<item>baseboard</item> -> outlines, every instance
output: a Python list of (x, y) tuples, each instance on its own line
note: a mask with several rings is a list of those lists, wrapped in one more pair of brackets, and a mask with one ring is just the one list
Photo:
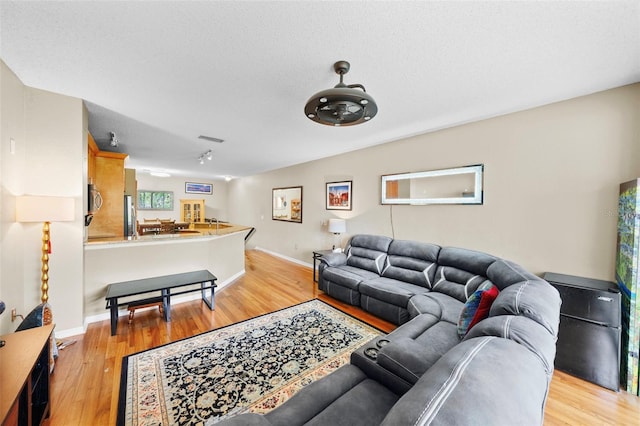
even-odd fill
[(85, 333), (86, 329), (86, 326), (82, 327), (77, 327), (75, 328), (58, 331), (56, 330), (54, 333), (56, 339), (63, 339), (68, 337), (80, 335)]
[[(83, 327), (78, 327), (70, 329), (60, 330), (61, 331), (56, 330), (55, 333), (56, 338), (64, 338), (84, 334), (89, 324), (106, 320), (110, 320), (110, 312), (106, 312), (100, 314), (84, 317)], [(171, 305), (174, 305), (200, 299), (202, 297), (198, 291), (193, 293), (174, 297), (171, 298)], [(244, 269), (223, 282), (217, 282), (216, 292), (217, 292), (246, 273)], [(129, 316), (129, 311), (125, 309), (117, 311), (119, 316)], [(140, 312), (146, 310), (157, 309), (154, 307), (149, 307), (136, 310)]]
[(255, 249), (283, 259), (300, 265), (305, 266), (309, 268), (313, 268), (313, 264), (305, 262), (298, 259), (294, 258), (275, 252), (256, 246)]

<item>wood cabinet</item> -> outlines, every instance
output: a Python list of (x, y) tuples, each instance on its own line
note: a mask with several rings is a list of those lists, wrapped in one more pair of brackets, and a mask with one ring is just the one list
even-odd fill
[(124, 162), (128, 155), (123, 153), (103, 151), (99, 151), (90, 133), (88, 139), (88, 177), (102, 197), (102, 206), (94, 215), (93, 220), (88, 229), (88, 238), (116, 237), (124, 235), (124, 210), (125, 176)]
[(205, 199), (181, 199), (180, 202), (180, 218), (181, 222), (194, 223), (205, 223)]
[(49, 417), (50, 403), (50, 370), (49, 366), (50, 354), (50, 339), (53, 329), (53, 325), (47, 325), (13, 333), (0, 337), (6, 342), (4, 347), (0, 348), (0, 387), (3, 391), (0, 395), (0, 418), (2, 426), (22, 426), (41, 425)]
[(96, 167), (96, 156), (99, 151), (99, 149), (94, 139), (90, 133), (88, 135), (88, 166), (87, 175), (89, 184), (95, 183), (96, 175), (95, 171)]

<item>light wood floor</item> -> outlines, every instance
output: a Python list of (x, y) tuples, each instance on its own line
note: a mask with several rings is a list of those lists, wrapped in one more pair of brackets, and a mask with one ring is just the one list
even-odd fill
[[(117, 336), (110, 336), (109, 321), (91, 324), (84, 335), (65, 339), (77, 341), (61, 351), (52, 378), (52, 407), (48, 426), (85, 425), (114, 425), (116, 417), (122, 357), (127, 355), (276, 310), (315, 298), (319, 298), (385, 331), (390, 331), (395, 327), (358, 309), (336, 301), (318, 291), (312, 280), (312, 273), (310, 269), (269, 255), (259, 251), (247, 251), (244, 276), (216, 293), (216, 310), (211, 312), (201, 300), (172, 306), (172, 321), (165, 324), (157, 310), (137, 312), (133, 324), (129, 325), (126, 317), (120, 317)], [(624, 392), (612, 392), (557, 371), (553, 377), (545, 415), (545, 425), (640, 425), (640, 399)]]

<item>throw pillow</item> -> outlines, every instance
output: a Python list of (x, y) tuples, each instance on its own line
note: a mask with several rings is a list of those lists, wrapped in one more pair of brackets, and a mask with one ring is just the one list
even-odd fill
[(479, 287), (469, 298), (466, 302), (461, 312), (457, 327), (459, 336), (462, 339), (474, 325), (480, 321), (488, 317), (491, 306), (493, 302), (497, 297), (499, 292), (497, 287), (490, 282), (486, 282)]

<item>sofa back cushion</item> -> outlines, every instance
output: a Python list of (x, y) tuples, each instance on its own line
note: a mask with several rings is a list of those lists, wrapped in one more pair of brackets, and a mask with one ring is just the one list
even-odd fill
[(487, 270), (487, 277), (501, 290), (513, 284), (528, 280), (536, 280), (540, 278), (526, 270), (519, 265), (510, 261), (502, 259), (498, 259), (497, 261), (491, 264)]
[(392, 241), (390, 237), (371, 235), (360, 234), (352, 237), (345, 250), (347, 257), (347, 265), (377, 273), (381, 275), (386, 259), (388, 249)]
[(468, 340), (482, 336), (494, 336), (512, 340), (524, 346), (540, 358), (543, 364), (549, 378), (551, 378), (554, 368), (554, 361), (556, 350), (556, 338), (550, 334), (548, 330), (536, 322), (523, 316), (505, 315), (500, 315), (487, 318), (481, 321), (466, 334), (463, 340)]
[(429, 288), (433, 285), (435, 276), (437, 256), (441, 248), (436, 245), (414, 241), (398, 240), (393, 240), (388, 249), (388, 253), (383, 271), (382, 276), (410, 283), (424, 287)]
[(439, 253), (437, 262), (438, 266), (436, 271), (434, 284), (431, 288), (432, 290), (446, 294), (459, 300), (464, 303), (478, 288), (481, 285), (487, 281), (487, 270), (491, 264), (495, 262), (497, 258), (488, 254), (466, 249), (450, 247), (442, 247)]
[(523, 316), (536, 322), (542, 326), (553, 336), (557, 336), (560, 316), (560, 311), (561, 299), (557, 290), (547, 282), (537, 277), (536, 278), (512, 284), (501, 291), (491, 307), (489, 316), (510, 315)]

